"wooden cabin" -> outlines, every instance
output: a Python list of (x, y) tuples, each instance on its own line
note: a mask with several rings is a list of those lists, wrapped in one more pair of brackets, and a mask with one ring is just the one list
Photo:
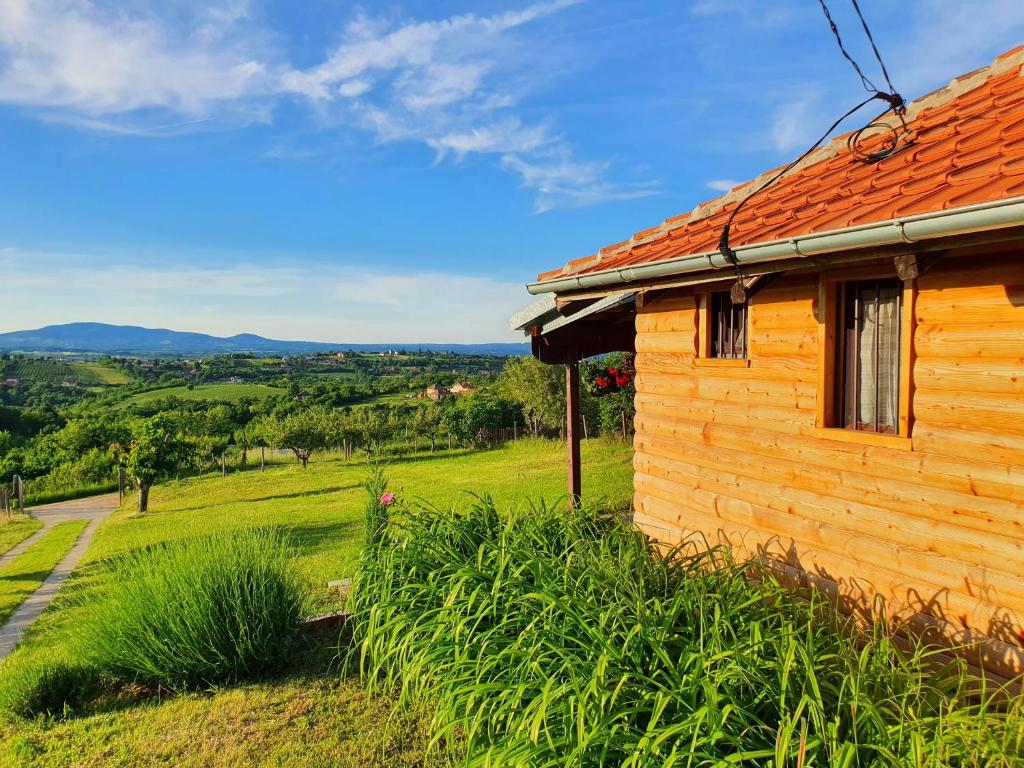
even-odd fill
[(631, 238), (541, 276), (527, 288), (541, 298), (512, 320), (532, 338), (534, 353), (544, 362), (566, 365), (569, 407), (569, 481), (572, 494), (580, 493), (577, 416), (579, 359), (614, 350), (636, 351), (635, 521), (654, 537), (671, 542), (692, 537), (731, 547), (740, 557), (760, 557), (794, 585), (822, 588), (849, 611), (867, 610), (880, 595), (894, 615), (936, 637), (971, 646), (975, 659), (1005, 677), (1024, 672), (1024, 75), (1024, 47), (908, 105), (905, 130), (895, 114), (882, 118), (894, 130), (871, 129), (849, 145), (843, 136), (806, 159), (743, 205), (731, 228), (732, 260), (718, 248), (723, 225), (740, 202), (763, 183), (767, 175)]

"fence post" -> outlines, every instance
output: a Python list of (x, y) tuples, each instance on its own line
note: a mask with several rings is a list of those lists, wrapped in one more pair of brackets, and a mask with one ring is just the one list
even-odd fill
[(260, 449), (261, 453), (260, 464), (260, 471), (263, 472), (265, 468), (265, 446), (261, 446)]
[(517, 432), (517, 421), (518, 420), (514, 419), (513, 424), (513, 441), (516, 441), (518, 439)]
[(125, 491), (126, 479), (124, 467), (120, 466), (118, 468), (118, 482), (119, 504), (123, 502)]
[(25, 507), (25, 502), (24, 498), (25, 494), (24, 489), (24, 483), (21, 477), (16, 475), (14, 479), (14, 493), (17, 499), (18, 505), (18, 511), (23, 514), (26, 512)]
[(0, 486), (0, 511), (6, 514), (9, 521), (11, 514), (8, 502), (8, 493), (5, 487)]
[(222, 476), (226, 477), (227, 473), (226, 464), (226, 452), (222, 451), (221, 458), (221, 462)]

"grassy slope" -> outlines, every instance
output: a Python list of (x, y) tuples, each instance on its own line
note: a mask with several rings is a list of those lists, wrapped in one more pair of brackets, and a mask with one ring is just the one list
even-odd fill
[(6, 621), (22, 602), (38, 588), (57, 564), (72, 546), (88, 523), (88, 520), (75, 520), (59, 523), (45, 533), (24, 552), (0, 570), (0, 624)]
[(9, 522), (0, 522), (0, 555), (4, 554), (37, 530), (43, 525), (34, 518), (22, 515), (17, 515)]
[[(131, 378), (122, 371), (117, 369), (94, 362), (80, 361), (73, 364), (75, 370), (80, 374), (84, 373), (99, 382), (99, 384), (112, 386), (126, 384), (131, 382)], [(79, 379), (82, 380), (81, 374)]]
[(189, 389), (185, 386), (167, 387), (138, 394), (124, 402), (131, 404), (144, 403), (167, 397), (174, 397), (184, 400), (192, 400), (237, 402), (244, 398), (251, 398), (256, 399), (284, 393), (285, 389), (259, 384), (205, 384)]
[[(137, 705), (122, 710), (74, 718), (63, 723), (0, 724), (0, 765), (130, 766), (160, 764), (187, 766), (357, 765), (361, 768), (422, 765), (423, 736), (414, 722), (394, 721), (385, 704), (367, 699), (355, 681), (339, 681), (336, 670), (316, 669), (281, 681)], [(291, 527), (299, 563), (322, 607), (334, 607), (325, 583), (352, 574), (361, 539), (364, 465), (314, 460), (307, 472), (292, 466), (170, 484), (154, 489), (151, 514), (141, 517), (131, 515), (130, 504), (113, 515), (96, 534), (83, 565), (6, 664), (66, 655), (66, 642), (77, 618), (76, 598), (103, 585), (97, 561), (114, 554), (196, 532), (241, 528), (252, 524), (279, 524)], [(564, 448), (557, 444), (524, 441), (495, 451), (442, 453), (394, 463), (388, 473), (400, 498), (422, 497), (441, 507), (466, 500), (466, 492), (491, 492), (503, 506), (522, 507), (522, 498), (558, 498), (564, 491)], [(630, 447), (594, 441), (584, 446), (584, 488), (589, 499), (604, 497), (619, 504), (631, 496)]]

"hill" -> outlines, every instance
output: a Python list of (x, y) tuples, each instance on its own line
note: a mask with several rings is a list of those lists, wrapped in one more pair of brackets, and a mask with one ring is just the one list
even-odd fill
[(241, 334), (229, 337), (218, 337), (207, 334), (130, 326), (118, 326), (99, 323), (72, 323), (0, 334), (0, 352), (87, 353), (138, 356), (173, 357), (230, 353), (235, 352), (284, 355), (303, 354), (333, 350), (375, 352), (397, 349), (456, 352), (466, 354), (529, 355), (529, 345), (524, 343), (445, 344), (429, 343), (398, 343), (361, 344), (274, 340), (251, 334)]

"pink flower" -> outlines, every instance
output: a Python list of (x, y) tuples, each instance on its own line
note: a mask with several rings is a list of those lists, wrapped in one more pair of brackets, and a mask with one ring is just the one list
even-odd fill
[(395, 495), (391, 492), (385, 492), (380, 498), (379, 502), (382, 507), (387, 507), (393, 505), (395, 502)]

